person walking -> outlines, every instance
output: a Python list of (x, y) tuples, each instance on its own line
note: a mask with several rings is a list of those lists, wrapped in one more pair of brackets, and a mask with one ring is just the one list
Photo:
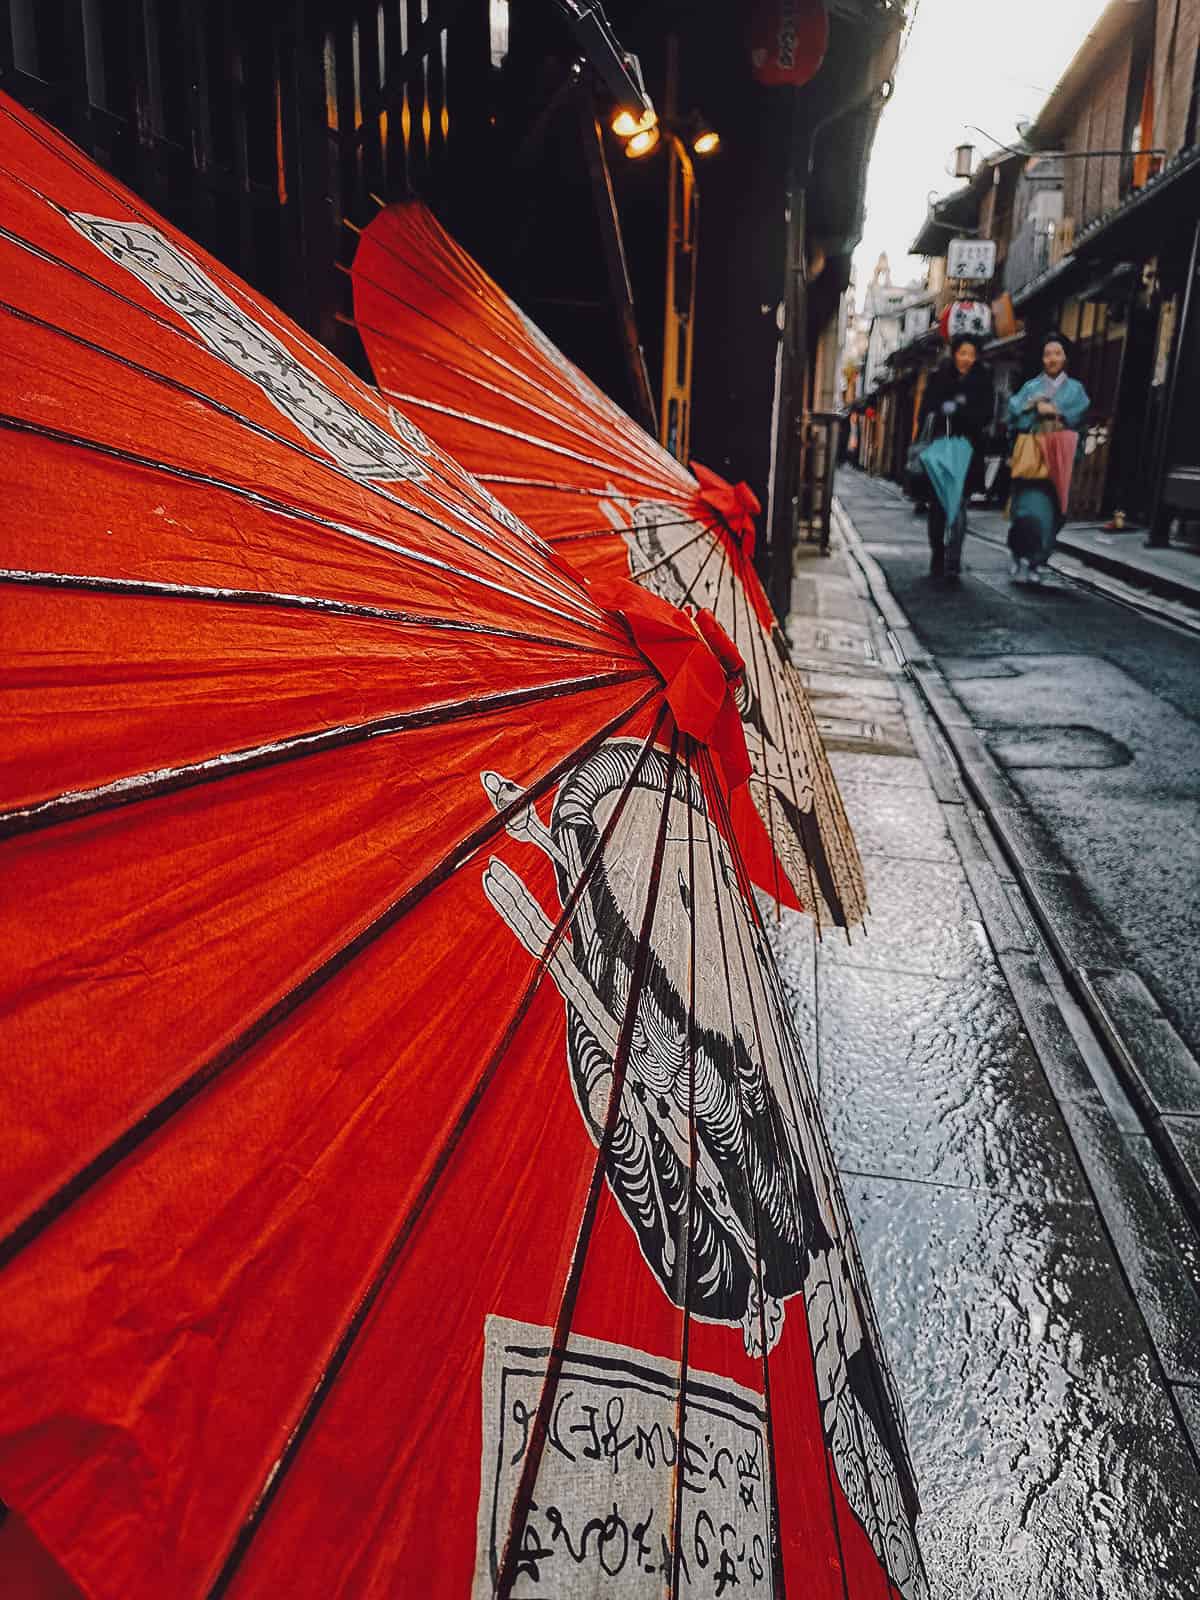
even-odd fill
[(964, 332), (951, 341), (949, 354), (930, 378), (923, 397), (919, 417), (921, 429), (931, 419), (934, 439), (946, 432), (967, 439), (972, 446), (972, 458), (959, 512), (948, 527), (945, 511), (936, 495), (929, 496), (927, 525), (931, 559), (930, 577), (958, 582), (966, 523), (967, 500), (982, 470), (982, 448), (985, 432), (993, 416), (994, 403), (992, 379), (986, 368), (979, 363), (979, 339)]
[[(1023, 476), (1019, 450), (1014, 450), (1009, 542), (1011, 575), (1015, 581), (1040, 583), (1067, 510), (1047, 469), (1037, 456), (1029, 452), (1026, 465), (1039, 476)], [(1065, 429), (1079, 433), (1091, 402), (1082, 384), (1068, 375), (1067, 368), (1071, 353), (1069, 341), (1056, 331), (1044, 337), (1041, 352), (1042, 371), (1023, 386), (1009, 401), (1008, 416), (1010, 434), (1017, 444), (1021, 436)]]

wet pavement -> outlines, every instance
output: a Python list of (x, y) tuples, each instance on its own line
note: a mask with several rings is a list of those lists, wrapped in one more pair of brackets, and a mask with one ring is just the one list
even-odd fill
[(930, 582), (925, 524), (891, 485), (843, 470), (838, 489), (868, 552), (882, 567), (890, 589), (991, 752), (1083, 886), (1120, 959), (1141, 973), (1160, 1006), (1195, 1054), (1200, 1055), (1200, 961), (1196, 960), (1200, 904), (1200, 639), (1058, 580), (1038, 589), (1009, 582), (1002, 516), (971, 509), (962, 585), (950, 592)]
[[(829, 561), (801, 552), (790, 632), (795, 659), (805, 674), (864, 856), (873, 913), (866, 933), (817, 935), (804, 919), (786, 914), (773, 935), (857, 1223), (889, 1351), (905, 1403), (923, 1503), (920, 1535), (937, 1600), (1198, 1600), (1200, 1586), (1200, 1478), (1188, 1423), (1200, 1434), (1200, 1302), (1184, 1257), (1194, 1238), (1139, 1131), (1139, 1124), (1048, 967), (1030, 918), (1012, 899), (973, 826), (973, 813), (871, 611), (859, 570), (837, 550)], [(1132, 1292), (1126, 1262), (1142, 1270)]]

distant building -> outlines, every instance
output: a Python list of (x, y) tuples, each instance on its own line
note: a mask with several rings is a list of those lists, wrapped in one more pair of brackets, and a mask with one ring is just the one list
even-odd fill
[[(996, 244), (995, 276), (969, 293), (992, 301), (997, 333), (985, 352), (997, 380), (996, 452), (1004, 449), (1003, 422), (1009, 392), (1038, 368), (1041, 335), (1056, 328), (1075, 344), (1071, 369), (1092, 395), (1092, 409), (1072, 492), (1072, 515), (1097, 518), (1119, 508), (1164, 539), (1174, 516), (1200, 517), (1200, 431), (1194, 424), (1194, 396), (1200, 384), (1200, 296), (1184, 293), (1200, 262), (1200, 4), (1169, 0), (1110, 0), (1038, 116), (1023, 134), (1026, 150), (1005, 146), (982, 158), (967, 183), (932, 203), (911, 248), (927, 260), (926, 296), (935, 321), (962, 288), (947, 275), (947, 255), (953, 238), (989, 239)], [(877, 295), (878, 315), (870, 327), (854, 404), (872, 413), (859, 454), (876, 471), (901, 476), (925, 381), (942, 350), (933, 328), (909, 327), (898, 305), (884, 299), (891, 277)]]

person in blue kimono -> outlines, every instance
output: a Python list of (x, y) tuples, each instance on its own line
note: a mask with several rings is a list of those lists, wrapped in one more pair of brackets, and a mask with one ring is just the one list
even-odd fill
[[(1081, 383), (1067, 375), (1070, 344), (1059, 332), (1047, 333), (1042, 344), (1042, 372), (1024, 385), (1009, 401), (1008, 418), (1010, 437), (1058, 425), (1080, 433), (1091, 402)], [(1021, 532), (1019, 541), (1010, 535), (1011, 574), (1016, 581), (1042, 582), (1043, 572), (1066, 514), (1053, 485), (1048, 479), (1012, 480), (1011, 521), (1013, 529)]]

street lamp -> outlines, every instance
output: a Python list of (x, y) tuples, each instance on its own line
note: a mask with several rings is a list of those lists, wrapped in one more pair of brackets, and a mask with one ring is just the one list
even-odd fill
[(720, 147), (720, 139), (718, 133), (697, 110), (693, 110), (687, 123), (688, 141), (694, 154), (704, 156), (714, 153)]
[(625, 156), (629, 159), (638, 159), (650, 153), (660, 144), (660, 129), (656, 126), (635, 131), (625, 144)]
[(693, 156), (704, 158), (720, 149), (720, 135), (697, 114), (682, 122), (668, 116), (647, 122), (622, 109), (612, 120), (613, 131), (625, 140), (625, 156), (638, 160), (665, 143), (669, 154), (665, 304), (659, 441), (680, 461), (688, 460), (690, 437), (690, 404), (693, 367), (698, 195)]
[(629, 139), (643, 132), (649, 131), (657, 125), (658, 118), (653, 106), (638, 112), (625, 108), (618, 109), (611, 122), (612, 132), (622, 139)]

